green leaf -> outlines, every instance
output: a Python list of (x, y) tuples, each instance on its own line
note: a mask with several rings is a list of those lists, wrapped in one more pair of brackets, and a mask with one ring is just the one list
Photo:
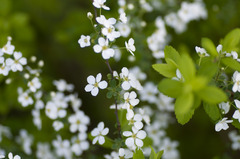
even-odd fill
[(159, 91), (168, 96), (175, 98), (179, 96), (180, 94), (181, 96), (183, 85), (180, 81), (169, 79), (164, 79), (159, 83), (158, 87)]
[(221, 59), (221, 62), (225, 65), (233, 69), (234, 70), (240, 71), (240, 63), (232, 58), (233, 57), (225, 57)]
[(210, 104), (217, 104), (227, 100), (227, 96), (220, 88), (213, 86), (208, 86), (203, 89), (197, 92), (197, 95), (204, 101)]
[(154, 149), (150, 146), (151, 150), (151, 153), (149, 159), (160, 159), (161, 158), (163, 154), (163, 150), (158, 152), (159, 153), (155, 153)]
[(176, 67), (175, 67), (170, 64), (156, 64), (152, 65), (153, 68), (162, 75), (166, 77), (171, 78), (176, 76)]
[(175, 106), (175, 113), (178, 114), (185, 114), (191, 110), (193, 105), (194, 99), (194, 97), (192, 93), (187, 93), (189, 94), (183, 94), (176, 99)]
[(231, 119), (233, 120), (232, 125), (238, 129), (240, 130), (240, 124), (238, 120), (239, 119)]
[(240, 37), (240, 29), (238, 28), (231, 31), (231, 32), (226, 35), (222, 42), (223, 47), (223, 51), (229, 52), (234, 51), (239, 51)]
[(213, 121), (218, 121), (221, 117), (221, 113), (217, 105), (215, 104), (209, 104), (204, 102), (203, 105), (205, 111), (208, 115)]
[(145, 158), (141, 149), (137, 149), (134, 153), (133, 155), (133, 159), (145, 159)]
[(197, 73), (198, 73), (199, 76), (203, 76), (207, 78), (209, 82), (212, 78), (213, 78), (216, 73), (217, 73), (218, 69), (217, 63), (213, 62), (210, 58), (206, 57), (201, 59), (203, 60), (202, 61), (199, 69)]
[(190, 110), (190, 111), (184, 114), (179, 114), (179, 113), (175, 111), (175, 113), (178, 123), (182, 124), (183, 125), (187, 123), (192, 117), (194, 113), (194, 110)]
[(206, 38), (202, 38), (201, 42), (202, 46), (202, 47), (206, 49), (207, 53), (215, 57), (217, 57), (219, 55), (214, 44), (210, 39)]
[(195, 77), (196, 71), (194, 63), (189, 55), (185, 54), (183, 54), (182, 53), (181, 58), (179, 65), (179, 69), (183, 77), (184, 77), (185, 81), (190, 81)]
[(206, 87), (208, 80), (208, 79), (203, 76), (198, 76), (191, 81), (192, 90), (197, 91), (203, 89), (205, 87)]
[(166, 59), (167, 58), (172, 59), (177, 65), (179, 63), (180, 59), (180, 55), (179, 54), (173, 47), (169, 46), (165, 46), (164, 50), (165, 58)]

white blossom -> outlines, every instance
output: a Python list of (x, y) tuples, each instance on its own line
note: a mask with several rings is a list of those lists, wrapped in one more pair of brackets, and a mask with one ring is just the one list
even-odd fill
[(81, 34), (80, 40), (79, 38), (78, 42), (81, 48), (83, 48), (91, 45), (90, 40), (90, 36), (86, 35), (88, 36), (82, 35)]
[(87, 81), (90, 84), (86, 85), (85, 90), (87, 92), (91, 92), (92, 96), (96, 96), (98, 94), (99, 90), (100, 89), (98, 88), (103, 89), (107, 88), (107, 84), (108, 85), (106, 81), (101, 81), (102, 77), (101, 73), (98, 73), (95, 79), (94, 75), (93, 77), (92, 75), (88, 76)]
[(100, 37), (98, 40), (98, 44), (94, 45), (94, 46), (93, 48), (95, 53), (99, 53), (102, 52), (102, 55), (103, 59), (108, 59), (114, 56), (115, 53), (113, 49), (111, 47), (110, 49), (108, 43), (108, 39), (105, 40), (103, 37)]
[(143, 141), (142, 141), (146, 136), (146, 132), (143, 130), (139, 130), (134, 127), (132, 127), (132, 131), (125, 131), (123, 132), (123, 136), (128, 137), (125, 141), (125, 144), (129, 147), (137, 146), (137, 147), (141, 148), (143, 145)]
[(125, 40), (125, 45), (127, 50), (134, 56), (134, 53), (132, 53), (136, 51), (136, 49), (134, 45), (134, 39), (132, 38), (130, 38), (127, 43)]
[(27, 59), (24, 57), (22, 57), (22, 53), (20, 52), (14, 52), (13, 57), (14, 55), (14, 60), (10, 58), (6, 59), (6, 65), (10, 67), (13, 72), (19, 71), (23, 71), (23, 66), (21, 65), (26, 65), (27, 63)]
[(92, 142), (92, 144), (96, 144), (97, 142), (101, 145), (105, 143), (105, 139), (104, 136), (108, 134), (109, 130), (108, 128), (104, 128), (104, 123), (102, 122), (100, 122), (97, 127), (92, 130), (91, 133), (92, 136), (95, 137)]
[(74, 114), (69, 117), (68, 120), (71, 125), (70, 126), (70, 132), (74, 133), (75, 132), (79, 131), (80, 132), (85, 132), (87, 130), (87, 126), (90, 122), (90, 121), (89, 117), (84, 114), (84, 112), (79, 110), (80, 111), (78, 111)]
[(110, 10), (110, 8), (103, 4), (107, 1), (105, 0), (94, 0), (93, 3), (93, 5), (97, 8), (102, 8), (106, 10)]
[(36, 92), (37, 90), (37, 89), (41, 88), (41, 85), (42, 87), (40, 80), (39, 82), (39, 78), (35, 77), (30, 81), (29, 80), (28, 85), (29, 89), (33, 92)]
[(221, 119), (215, 126), (215, 131), (219, 132), (219, 131), (223, 129), (223, 130), (227, 130), (229, 128), (228, 123), (230, 123), (234, 120), (227, 120), (227, 118), (225, 117)]
[(240, 92), (240, 73), (237, 71), (235, 71), (233, 75), (232, 79), (234, 83), (232, 89), (233, 92), (238, 92), (236, 91)]

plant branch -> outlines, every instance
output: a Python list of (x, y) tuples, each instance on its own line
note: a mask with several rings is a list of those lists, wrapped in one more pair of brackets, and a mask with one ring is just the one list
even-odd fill
[[(118, 129), (119, 138), (121, 138), (121, 125), (119, 120), (118, 111), (118, 106), (116, 98), (114, 99), (115, 101), (115, 113), (117, 124), (117, 131)], [(112, 77), (112, 79), (114, 79), (113, 72), (108, 60), (106, 60), (106, 63), (108, 67)]]

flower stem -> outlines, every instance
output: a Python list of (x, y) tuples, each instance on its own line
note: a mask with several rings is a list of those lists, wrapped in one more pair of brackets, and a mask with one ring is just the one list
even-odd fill
[[(121, 125), (119, 121), (118, 110), (118, 106), (116, 98), (114, 99), (115, 101), (115, 113), (117, 124), (117, 128), (119, 136), (120, 139), (121, 137)], [(112, 76), (112, 79), (114, 79), (113, 72), (108, 60), (106, 60), (106, 63)]]

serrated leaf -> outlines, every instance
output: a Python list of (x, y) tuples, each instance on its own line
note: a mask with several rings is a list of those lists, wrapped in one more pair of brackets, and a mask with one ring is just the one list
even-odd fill
[(183, 85), (180, 81), (169, 79), (164, 79), (159, 83), (158, 87), (159, 91), (168, 96), (175, 98), (179, 96), (180, 94), (181, 96)]
[(175, 113), (178, 123), (182, 124), (183, 125), (187, 123), (192, 117), (194, 113), (194, 110), (190, 110), (190, 111), (184, 114), (178, 114), (176, 111)]
[(191, 83), (191, 84), (193, 91), (197, 91), (202, 89), (207, 85), (208, 79), (203, 76), (198, 76), (192, 80)]
[(167, 58), (172, 59), (177, 65), (179, 63), (180, 57), (179, 53), (171, 46), (165, 46), (164, 50), (165, 58), (166, 59)]
[(179, 65), (179, 69), (181, 73), (185, 80), (186, 81), (190, 81), (195, 77), (196, 73), (196, 71), (194, 63), (189, 55), (185, 54), (183, 54), (182, 53), (181, 58)]
[(197, 92), (197, 94), (203, 101), (208, 103), (211, 104), (217, 104), (227, 100), (227, 96), (220, 88), (213, 86), (208, 86), (203, 89)]
[(134, 153), (133, 155), (133, 159), (145, 159), (145, 158), (141, 149), (137, 149)]
[(214, 44), (210, 39), (206, 38), (202, 38), (201, 42), (202, 46), (202, 47), (206, 49), (207, 53), (215, 57), (217, 57), (219, 55)]
[(234, 51), (239, 51), (240, 37), (240, 29), (238, 28), (236, 29), (235, 29), (228, 33), (225, 37), (222, 42), (223, 47), (223, 51), (229, 52)]
[(233, 57), (225, 57), (221, 59), (221, 62), (225, 65), (233, 69), (234, 70), (240, 71), (240, 63), (232, 58)]
[(218, 121), (221, 117), (221, 113), (217, 105), (215, 104), (209, 104), (204, 102), (203, 105), (205, 111), (208, 115), (213, 121)]
[(173, 66), (168, 64), (156, 64), (152, 65), (153, 68), (162, 75), (166, 77), (171, 78), (176, 76), (176, 67)]

